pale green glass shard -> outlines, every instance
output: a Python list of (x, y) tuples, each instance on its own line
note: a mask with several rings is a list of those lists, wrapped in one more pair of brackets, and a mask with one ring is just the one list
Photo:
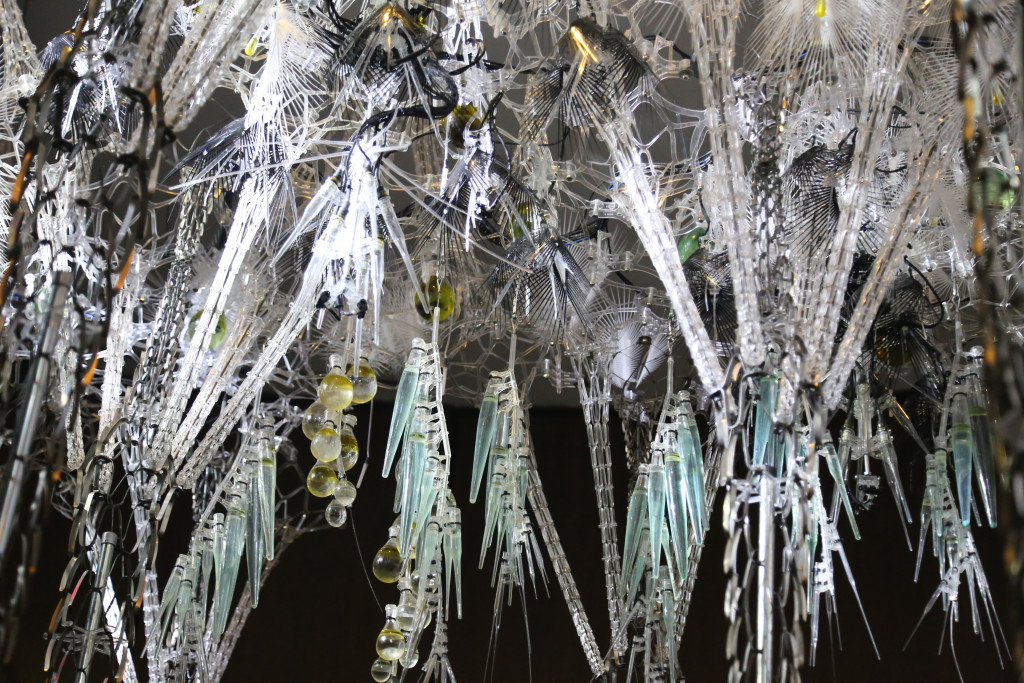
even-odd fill
[(961, 523), (965, 527), (970, 526), (972, 489), (971, 482), (973, 455), (973, 436), (968, 414), (967, 398), (962, 392), (953, 396), (951, 437), (953, 453), (953, 463), (958, 499)]
[(767, 448), (772, 426), (777, 397), (778, 379), (773, 375), (766, 375), (759, 380), (758, 389), (758, 396), (755, 409), (754, 445), (751, 460), (753, 465), (761, 465), (765, 463)]
[(996, 485), (995, 458), (993, 443), (992, 425), (989, 417), (987, 393), (979, 381), (975, 380), (972, 387), (969, 415), (973, 441), (973, 449), (976, 478), (988, 524), (992, 528), (996, 528)]
[(178, 596), (176, 606), (176, 625), (179, 631), (184, 632), (186, 619), (191, 608), (194, 593), (196, 574), (196, 563), (194, 558), (189, 557), (183, 568), (181, 581), (178, 590)]
[(495, 446), (490, 458), (492, 465), (491, 485), (488, 490), (486, 505), (484, 540), (482, 544), (480, 567), (483, 567), (484, 553), (491, 545), (497, 527), (501, 503), (501, 499), (505, 492), (507, 473), (507, 465), (508, 449), (502, 446)]
[(471, 485), (469, 497), (470, 503), (475, 503), (480, 489), (497, 426), (498, 400), (497, 395), (487, 394), (483, 400), (478, 419), (473, 461)]
[(221, 583), (225, 569), (224, 568), (226, 547), (225, 528), (225, 517), (223, 513), (217, 512), (212, 515), (211, 524), (211, 546), (214, 559), (215, 578), (214, 595), (215, 597)]
[(409, 364), (404, 368), (398, 384), (386, 448), (383, 470), (383, 476), (388, 477), (397, 453), (400, 441), (413, 411), (420, 372), (420, 366), (413, 364)]
[(427, 588), (431, 573), (430, 567), (434, 560), (441, 540), (440, 528), (438, 522), (432, 517), (427, 525), (423, 542), (423, 547), (418, 549), (416, 560), (417, 570), (419, 571), (418, 604), (423, 605), (429, 592)]
[(402, 557), (406, 559), (410, 556), (416, 516), (416, 511), (421, 491), (421, 482), (426, 464), (426, 442), (424, 433), (411, 433), (408, 440), (410, 445), (407, 456), (409, 461), (406, 467), (402, 484), (402, 499), (400, 515), (400, 530), (399, 548)]
[(648, 487), (648, 507), (652, 576), (658, 578), (660, 567), (661, 541), (667, 494), (667, 488), (665, 466), (660, 463), (650, 463), (648, 472), (649, 476)]
[(699, 445), (699, 438), (695, 440), (693, 435), (696, 430), (694, 418), (683, 415), (677, 434), (679, 442), (680, 456), (686, 476), (686, 484), (687, 490), (686, 503), (688, 507), (689, 523), (694, 527), (694, 537), (697, 545), (703, 545), (703, 537), (709, 527), (709, 515), (707, 509), (704, 481), (704, 474), (703, 459)]
[[(276, 451), (272, 442), (264, 440), (260, 447), (260, 464), (259, 477), (262, 518), (265, 535), (265, 560), (273, 560), (275, 550), (276, 488)], [(268, 438), (272, 438), (272, 432), (268, 431)]]
[(832, 477), (848, 518), (854, 538), (860, 540), (860, 532), (853, 512), (852, 505), (842, 472), (842, 467), (834, 445), (828, 439), (820, 451), (825, 458), (828, 469)]
[(402, 498), (407, 471), (411, 460), (409, 453), (411, 447), (409, 439), (405, 437), (402, 447), (402, 454), (396, 469), (396, 482), (393, 506), (393, 513), (399, 514), (402, 508)]
[(219, 576), (215, 590), (214, 600), (212, 636), (214, 640), (219, 640), (226, 626), (233, 597), (244, 544), (245, 513), (239, 506), (241, 501), (236, 496), (226, 516), (224, 536), (224, 559), (222, 576)]
[(245, 537), (245, 547), (250, 595), (250, 603), (253, 608), (258, 607), (262, 570), (262, 566), (265, 553), (265, 531), (262, 519), (263, 513), (261, 496), (259, 490), (260, 471), (255, 467), (247, 488), (247, 507)]
[(449, 571), (454, 577), (458, 618), (462, 618), (462, 571), (461, 567), (462, 557), (462, 535), (461, 512), (457, 507), (452, 506), (448, 508), (449, 521), (447, 529), (450, 540), (450, 549), (445, 552), (449, 562)]
[(667, 494), (668, 516), (673, 556), (679, 577), (684, 580), (688, 574), (687, 554), (688, 550), (687, 493), (689, 486), (687, 476), (682, 460), (678, 454), (671, 454), (665, 457), (665, 465), (667, 481)]
[(201, 594), (203, 609), (204, 613), (209, 596), (209, 588), (214, 566), (214, 550), (212, 536), (202, 540), (199, 552), (200, 556), (201, 570)]
[(648, 527), (644, 527), (641, 534), (635, 559), (632, 565), (628, 583), (624, 592), (626, 597), (625, 602), (626, 605), (631, 605), (634, 601), (644, 573), (645, 568), (647, 567), (650, 547)]
[(625, 595), (627, 582), (637, 553), (647, 513), (648, 502), (647, 497), (647, 465), (643, 463), (640, 467), (640, 472), (631, 495), (627, 510), (627, 517), (622, 566), (622, 574), (620, 578), (621, 593)]
[(427, 463), (420, 485), (420, 495), (416, 505), (415, 530), (414, 534), (417, 549), (423, 541), (423, 535), (426, 531), (427, 521), (434, 512), (434, 504), (437, 500), (440, 492), (434, 481), (440, 471), (440, 465), (435, 458), (427, 458)]
[(163, 590), (157, 616), (157, 622), (158, 628), (149, 636), (156, 639), (158, 643), (163, 643), (173, 615), (173, 610), (181, 596), (179, 590), (184, 569), (185, 556), (179, 556)]

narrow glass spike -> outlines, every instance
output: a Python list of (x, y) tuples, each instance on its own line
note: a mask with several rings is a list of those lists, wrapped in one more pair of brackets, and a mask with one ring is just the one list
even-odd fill
[(961, 524), (966, 527), (970, 525), (972, 488), (971, 483), (973, 452), (973, 439), (972, 430), (969, 420), (966, 394), (958, 393), (953, 397), (952, 412), (952, 432), (951, 437), (953, 453), (953, 465), (954, 469)]
[(416, 512), (414, 520), (414, 536), (417, 548), (422, 539), (425, 531), (427, 521), (433, 513), (434, 507), (440, 493), (435, 481), (440, 469), (440, 465), (436, 458), (428, 456), (424, 473), (421, 478), (420, 492), (417, 502)]
[(448, 511), (449, 520), (448, 527), (448, 532), (451, 539), (450, 562), (449, 566), (454, 576), (457, 608), (457, 617), (462, 618), (462, 571), (461, 567), (462, 561), (462, 533), (461, 512), (457, 507), (449, 506)]
[(225, 537), (225, 518), (224, 513), (219, 512), (212, 514), (211, 523), (211, 547), (214, 560), (214, 576), (215, 580), (214, 593), (215, 598), (219, 589), (225, 569), (226, 538)]
[(479, 414), (476, 435), (471, 484), (469, 499), (470, 503), (475, 503), (479, 492), (491, 447), (493, 442), (497, 425), (498, 399), (495, 394), (489, 394), (484, 397)]
[(854, 514), (847, 487), (846, 487), (838, 454), (830, 439), (828, 439), (820, 450), (826, 461), (828, 469), (832, 477), (849, 521), (853, 535), (856, 540), (861, 540), (860, 532)]
[(247, 486), (247, 496), (245, 540), (245, 546), (251, 606), (254, 608), (258, 606), (263, 560), (265, 555), (265, 532), (263, 520), (262, 500), (259, 489), (260, 473), (258, 468), (254, 468), (253, 474)]
[(404, 368), (398, 384), (386, 448), (383, 470), (383, 477), (388, 476), (399, 447), (399, 443), (411, 416), (415, 400), (420, 372), (420, 366), (413, 364), (408, 364)]
[[(641, 534), (647, 514), (648, 501), (647, 494), (647, 483), (648, 477), (646, 464), (640, 464), (640, 472), (633, 489), (628, 506), (627, 512), (626, 533), (623, 552), (621, 585), (625, 586), (630, 574), (639, 545)], [(625, 593), (624, 589), (620, 592)]]
[(885, 428), (879, 428), (876, 438), (877, 455), (882, 459), (889, 485), (899, 509), (908, 522), (912, 522), (910, 509), (900, 480), (895, 451), (889, 431)]
[(658, 578), (660, 567), (661, 541), (665, 512), (667, 492), (665, 465), (660, 463), (650, 463), (649, 468), (648, 499), (648, 507), (652, 577)]
[(213, 617), (213, 639), (219, 640), (226, 627), (239, 569), (244, 543), (245, 511), (241, 508), (240, 496), (235, 496), (230, 505), (224, 527), (224, 559), (222, 576), (219, 576), (215, 590)]
[[(277, 472), (276, 459), (276, 450), (271, 440), (262, 440), (259, 447), (260, 459), (259, 477), (262, 519), (265, 536), (265, 557), (268, 561), (273, 559), (274, 555), (276, 504), (276, 476)], [(265, 431), (272, 439), (272, 433), (269, 429)]]
[(207, 603), (209, 596), (209, 588), (214, 566), (214, 549), (212, 539), (212, 535), (202, 538), (199, 552), (201, 568), (201, 596), (203, 603), (203, 610), (205, 613)]
[(991, 528), (996, 528), (996, 478), (992, 428), (989, 417), (987, 393), (979, 380), (975, 379), (972, 387), (969, 413), (973, 442), (973, 449), (976, 478), (988, 524)]
[(757, 466), (765, 463), (766, 452), (773, 421), (778, 385), (778, 379), (772, 375), (766, 375), (759, 380), (758, 389), (758, 394), (755, 411), (754, 445), (752, 455), (752, 463)]
[(402, 498), (400, 516), (400, 522), (401, 534), (399, 540), (399, 549), (403, 558), (408, 558), (410, 555), (413, 536), (415, 515), (421, 491), (421, 481), (426, 464), (426, 443), (424, 434), (418, 432), (410, 434), (409, 439), (408, 462), (405, 469), (402, 485)]
[(648, 563), (649, 552), (650, 548), (648, 528), (645, 526), (642, 531), (637, 553), (630, 572), (629, 582), (626, 586), (625, 596), (625, 605), (631, 605), (636, 598), (636, 594)]
[(665, 459), (667, 483), (668, 514), (673, 555), (678, 574), (682, 580), (688, 576), (687, 555), (688, 529), (686, 508), (687, 504), (686, 499), (689, 486), (682, 460), (678, 454), (669, 454)]
[(430, 567), (434, 560), (441, 540), (440, 528), (436, 519), (432, 518), (428, 523), (424, 537), (423, 546), (417, 550), (416, 564), (420, 574), (420, 583), (418, 587), (418, 602), (424, 602), (428, 593), (427, 586), (431, 572)]
[[(703, 530), (698, 500), (694, 497), (693, 482), (690, 471), (692, 466), (693, 442), (684, 418), (680, 423), (677, 434), (678, 438), (679, 454), (684, 469), (686, 492), (685, 503), (687, 507), (688, 522), (693, 528), (695, 541), (698, 545), (702, 544)], [(700, 488), (703, 492), (703, 481)], [(703, 499), (703, 493), (698, 497)]]

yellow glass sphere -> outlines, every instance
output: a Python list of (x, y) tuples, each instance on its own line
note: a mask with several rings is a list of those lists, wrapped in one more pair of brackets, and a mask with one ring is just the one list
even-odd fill
[(342, 438), (332, 427), (324, 427), (318, 431), (311, 441), (310, 449), (314, 457), (321, 462), (331, 462), (338, 458), (342, 451)]
[(352, 403), (353, 395), (353, 385), (350, 379), (342, 374), (333, 371), (324, 378), (318, 388), (318, 396), (322, 404), (330, 410), (344, 410)]
[(432, 320), (434, 307), (439, 308), (439, 321), (444, 321), (452, 315), (456, 307), (455, 293), (450, 283), (444, 279), (439, 281), (436, 276), (432, 276), (428, 282), (422, 283), (422, 288), (425, 292), (427, 297), (427, 306), (423, 307), (418, 293), (415, 298), (417, 312), (426, 320)]
[(302, 430), (308, 439), (313, 439), (320, 430), (327, 426), (327, 422), (329, 418), (329, 411), (320, 401), (316, 401), (305, 410), (302, 420)]
[(358, 461), (359, 453), (359, 444), (350, 427), (345, 426), (339, 434), (339, 453), (344, 470), (348, 471), (352, 469)]
[(331, 496), (336, 488), (338, 480), (337, 474), (333, 468), (327, 465), (321, 464), (316, 464), (309, 472), (307, 478), (307, 488), (312, 495), (321, 498)]
[(375, 577), (383, 583), (396, 583), (400, 575), (403, 563), (397, 545), (389, 542), (378, 551), (374, 558), (372, 565), (372, 570)]
[(400, 631), (386, 627), (380, 631), (376, 641), (376, 650), (381, 659), (389, 662), (397, 660), (405, 654), (407, 647), (405, 638)]
[(371, 679), (377, 683), (385, 683), (391, 678), (392, 672), (392, 663), (379, 658), (371, 665)]
[(356, 498), (357, 492), (356, 486), (346, 479), (339, 479), (336, 487), (334, 493), (335, 500), (345, 507), (351, 506)]
[(374, 370), (365, 360), (360, 362), (358, 376), (354, 375), (353, 365), (349, 364), (345, 373), (351, 378), (353, 386), (353, 394), (352, 403), (357, 405), (366, 403), (373, 399), (377, 391), (377, 378)]

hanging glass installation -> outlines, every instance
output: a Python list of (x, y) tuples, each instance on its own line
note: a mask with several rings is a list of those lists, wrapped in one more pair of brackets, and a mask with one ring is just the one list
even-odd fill
[[(365, 476), (386, 478), (394, 516), (360, 520), (381, 545), (368, 570), (388, 596), (381, 624), (361, 624), (372, 681), (455, 681), (448, 629), (453, 619), (486, 619), (495, 639), (504, 607), (556, 583), (571, 616), (582, 675), (602, 680), (682, 681), (693, 665), (678, 656), (710, 531), (724, 529), (727, 632), (721, 635), (730, 681), (797, 681), (837, 618), (844, 583), (878, 653), (846, 549), (872, 544), (867, 518), (896, 528), (915, 555), (915, 576), (936, 585), (928, 603), (905, 609), (943, 612), (943, 639), (965, 627), (992, 643), (999, 661), (1024, 634), (1024, 622), (1002, 624), (974, 533), (1000, 533), (1010, 585), (1022, 584), (1024, 342), (1022, 4), (1011, 0), (714, 0), (613, 2), (609, 0), (109, 0), (85, 2), (70, 30), (35, 46), (16, 0), (0, 0), (0, 395), (3, 399), (0, 566), (0, 652), (14, 651), (25, 588), (34, 572), (47, 505), (72, 522), (43, 668), (49, 680), (219, 681), (269, 573), (300, 534), (352, 526)], [(568, 556), (549, 502), (567, 482), (545, 476), (529, 409), (545, 383), (583, 412), (591, 471), (599, 537), (601, 562)], [(173, 509), (191, 499), (191, 539), (164, 576), (154, 562)], [(478, 407), (471, 448), (450, 437), (452, 398)], [(477, 570), (494, 588), (493, 610), (466, 603), (462, 587)], [(582, 571), (601, 575), (605, 605), (585, 605), (576, 580)], [(386, 414), (387, 437), (370, 442), (366, 404)], [(241, 115), (213, 130), (206, 115), (227, 102)], [(617, 416), (627, 437), (624, 454), (611, 446)], [(462, 537), (469, 516), (481, 520), (483, 538)]]

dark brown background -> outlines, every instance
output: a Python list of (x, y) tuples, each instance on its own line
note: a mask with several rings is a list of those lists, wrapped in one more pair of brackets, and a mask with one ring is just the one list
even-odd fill
[[(310, 534), (293, 543), (265, 585), (259, 608), (252, 614), (225, 677), (225, 683), (320, 679), (369, 680), (368, 669), (375, 657), (374, 640), (384, 618), (378, 603), (397, 602), (397, 588), (367, 579), (366, 570), (392, 522), (393, 479), (382, 480), (379, 467), (391, 406), (377, 405), (371, 464), (347, 527)], [(842, 652), (830, 647), (824, 623), (817, 667), (803, 671), (804, 681), (958, 681), (948, 639), (941, 655), (937, 653), (943, 625), (941, 611), (932, 612), (904, 653), (903, 646), (937, 584), (937, 562), (927, 553), (919, 584), (913, 582), (914, 555), (907, 549), (891, 498), (886, 495), (873, 511), (860, 517), (863, 541), (846, 540), (847, 551), (883, 660), (876, 660), (845, 577), (837, 577)], [(584, 424), (579, 411), (546, 409), (532, 411), (532, 427), (540, 470), (558, 528), (600, 646), (608, 642), (597, 518)], [(589, 671), (560, 592), (552, 576), (548, 595), (528, 596), (526, 617), (518, 600), (504, 609), (492, 682), (537, 681), (588, 681)], [(459, 681), (483, 681), (495, 596), (490, 584), (490, 556), (484, 570), (475, 569), (482, 535), (483, 503), (467, 504), (476, 413), (463, 409), (447, 411), (453, 451), (452, 486), (464, 515), (465, 618), (450, 623), (450, 656)], [(680, 657), (690, 681), (726, 681), (725, 636), (727, 627), (722, 608), (725, 582), (721, 563), (723, 540), (720, 508), (715, 511)], [(65, 563), (66, 523), (54, 515), (47, 531), (48, 537), (13, 673), (17, 681), (40, 681), (45, 630), (58, 597), (56, 587)], [(966, 590), (962, 590), (963, 610), (953, 641), (967, 682), (1012, 680), (1010, 673), (1002, 671), (988, 631), (984, 642), (971, 632)], [(190, 503), (184, 496), (175, 510), (177, 527), (162, 541), (159, 562), (164, 578), (176, 554), (185, 548)], [(975, 531), (998, 604), (1002, 604), (1003, 584), (997, 534), (986, 529)], [(615, 421), (611, 429), (620, 524), (624, 514), (625, 474), (621, 430)], [(912, 452), (904, 449), (904, 482), (917, 511), (924, 474)], [(356, 435), (365, 446), (366, 415), (364, 410)], [(527, 620), (532, 657), (527, 649)]]

